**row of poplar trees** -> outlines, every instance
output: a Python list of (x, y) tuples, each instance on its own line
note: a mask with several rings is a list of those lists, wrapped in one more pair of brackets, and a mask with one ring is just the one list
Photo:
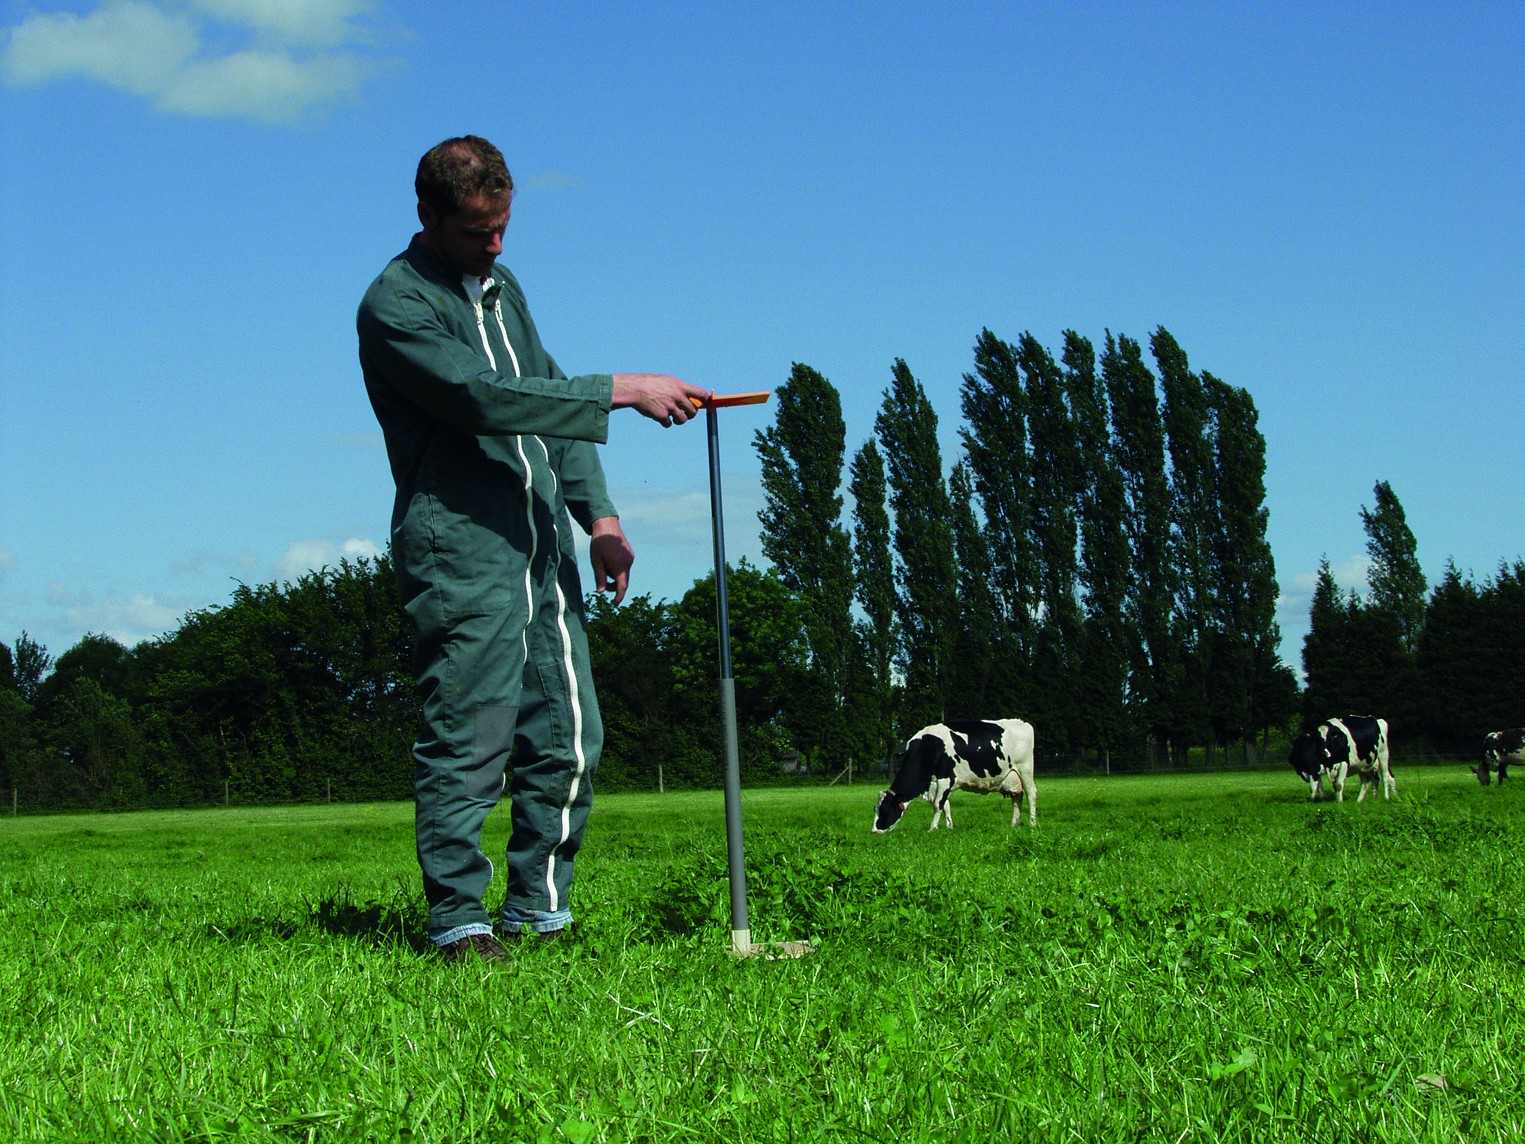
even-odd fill
[(800, 363), (777, 394), (776, 423), (756, 435), (766, 503), (761, 515), (763, 551), (803, 608), (810, 683), (791, 720), (794, 739), (812, 758), (880, 761), (898, 735), (943, 719), (1018, 716), (1035, 724), (1040, 760), (1181, 764), (1192, 748), (1228, 748), (1249, 760), (1298, 712), (1298, 682), (1278, 657), (1277, 581), (1266, 533), (1265, 447), (1249, 392), (1190, 368), (1184, 350), (1163, 327), (1150, 337), (1152, 371), (1137, 340), (1108, 333), (1100, 355), (1088, 339), (1067, 331), (1058, 358), (1029, 333), (1012, 345), (983, 330), (961, 389), (960, 459), (945, 470), (936, 411), (904, 361), (896, 360), (870, 438), (848, 460), (840, 396), (827, 379)]
[[(1034, 723), (1044, 766), (1176, 764), (1227, 748), (1234, 762), (1264, 752), (1268, 735), (1297, 716), (1297, 682), (1277, 657), (1276, 576), (1266, 536), (1265, 452), (1250, 394), (1190, 368), (1177, 342), (1161, 328), (1149, 340), (1153, 369), (1136, 340), (1108, 335), (1099, 356), (1088, 340), (1068, 332), (1058, 359), (1029, 334), (1011, 345), (983, 331), (962, 388), (959, 460), (945, 469), (937, 413), (904, 361), (895, 361), (870, 438), (848, 459), (840, 395), (820, 373), (798, 364), (777, 394), (774, 424), (756, 435), (765, 496), (759, 524), (768, 569), (741, 562), (727, 577), (742, 768), (749, 782), (776, 776), (791, 764), (820, 775), (884, 765), (896, 740), (929, 721), (1016, 715)], [(315, 570), (292, 583), (237, 587), (228, 605), (191, 612), (176, 630), (132, 648), (93, 633), (54, 659), (27, 636), (0, 650), (0, 783), (27, 809), (405, 797), (411, 789), (410, 745), (418, 722), (406, 628), (387, 559)], [(635, 597), (616, 609), (597, 596), (588, 603), (593, 670), (607, 729), (600, 788), (719, 785), (722, 750), (715, 686), (716, 590), (710, 573), (674, 602)]]

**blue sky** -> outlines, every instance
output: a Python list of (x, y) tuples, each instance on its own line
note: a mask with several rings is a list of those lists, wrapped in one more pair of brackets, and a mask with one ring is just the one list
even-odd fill
[[(0, 0), (0, 641), (28, 632), (56, 655), (93, 631), (131, 643), (173, 629), (189, 610), (226, 603), (235, 584), (272, 582), (385, 544), (391, 485), (356, 363), (352, 314), (364, 287), (415, 230), (411, 182), (418, 155), (443, 137), (473, 131), (500, 144), (520, 185), (504, 256), (525, 287), (545, 342), (568, 372), (668, 371), (720, 392), (778, 387), (798, 360), (821, 371), (843, 394), (850, 452), (867, 440), (895, 358), (904, 357), (938, 409), (947, 465), (956, 459), (959, 384), (982, 327), (1012, 342), (1027, 330), (1056, 352), (1071, 327), (1100, 344), (1109, 330), (1143, 340), (1164, 325), (1200, 368), (1253, 393), (1268, 446), (1270, 534), (1281, 586), (1284, 653), (1297, 666), (1315, 568), (1326, 556), (1346, 587), (1365, 576), (1360, 510), (1383, 479), (1399, 494), (1432, 581), (1449, 560), (1483, 578), (1525, 554), (1519, 441), (1525, 249), (1525, 8), (1518, 4), (917, 3), (543, 4), (337, 0)], [(616, 415), (604, 464), (638, 557), (631, 591), (675, 599), (712, 565), (703, 423), (666, 431), (627, 412)], [(730, 411), (722, 423), (728, 553), (758, 561), (756, 431), (772, 419), (769, 406)]]

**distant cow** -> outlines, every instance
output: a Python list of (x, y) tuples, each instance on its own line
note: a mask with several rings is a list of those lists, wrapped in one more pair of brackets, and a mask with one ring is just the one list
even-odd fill
[(921, 796), (935, 808), (930, 829), (936, 829), (942, 817), (951, 829), (953, 825), (948, 799), (955, 788), (987, 793), (997, 790), (1013, 802), (1012, 827), (1019, 825), (1023, 793), (1028, 799), (1029, 826), (1036, 826), (1036, 794), (1034, 778), (1034, 731), (1031, 725), (1019, 719), (998, 720), (960, 720), (926, 726), (910, 737), (894, 756), (895, 775), (890, 788), (882, 793), (877, 803), (873, 833), (884, 833), (896, 826), (911, 801)]
[(1510, 763), (1525, 763), (1525, 727), (1489, 733), (1484, 740), (1481, 762), (1477, 770), (1477, 778), (1482, 785), (1487, 786), (1490, 781), (1490, 769), (1496, 770), (1500, 784), (1507, 778), (1507, 769)]
[(1310, 786), (1311, 799), (1317, 801), (1323, 794), (1323, 776), (1329, 775), (1336, 800), (1342, 801), (1347, 773), (1354, 772), (1360, 777), (1359, 803), (1380, 779), (1384, 798), (1389, 798), (1396, 786), (1389, 769), (1388, 724), (1384, 719), (1365, 716), (1346, 716), (1342, 718), (1331, 718), (1312, 728), (1305, 729), (1294, 739), (1290, 755), (1291, 766)]

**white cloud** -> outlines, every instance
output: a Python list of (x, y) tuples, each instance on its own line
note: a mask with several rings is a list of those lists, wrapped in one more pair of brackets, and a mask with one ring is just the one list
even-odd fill
[(185, 69), (159, 93), (157, 104), (164, 110), (194, 115), (245, 117), (266, 123), (296, 120), (309, 111), (352, 96), (358, 89), (365, 69), (361, 60), (340, 54), (299, 59), (286, 51), (249, 50), (195, 63)]
[(56, 581), (48, 586), (49, 602), (58, 609), (63, 621), (59, 628), (80, 633), (93, 632), (106, 634), (129, 647), (177, 627), (185, 610), (153, 596), (138, 594), (125, 598), (94, 599), (89, 593), (71, 589)]
[(14, 556), (8, 550), (0, 549), (0, 577), (2, 577), (14, 568), (16, 562)]
[(251, 27), (285, 44), (329, 47), (351, 41), (357, 33), (353, 21), (373, 6), (365, 0), (194, 0), (196, 7), (217, 19)]
[(353, 20), (370, 7), (364, 0), (194, 0), (195, 10), (212, 18), (209, 22), (162, 0), (107, 0), (84, 16), (69, 13), (33, 15), (10, 29), (0, 56), (0, 74), (14, 86), (29, 86), (66, 78), (90, 79), (151, 100), (160, 110), (191, 115), (242, 117), (264, 122), (291, 121), (317, 108), (353, 97), (376, 64), (351, 49), (368, 36)]
[(288, 580), (296, 579), (307, 573), (325, 567), (337, 566), (341, 560), (357, 560), (363, 558), (375, 558), (382, 555), (382, 549), (374, 542), (367, 539), (352, 538), (339, 542), (315, 539), (292, 542), (276, 566), (277, 575)]
[(8, 81), (21, 87), (67, 77), (87, 77), (138, 95), (152, 95), (173, 81), (199, 49), (199, 35), (193, 23), (140, 0), (111, 0), (83, 18), (69, 13), (32, 16), (11, 30), (0, 65)]

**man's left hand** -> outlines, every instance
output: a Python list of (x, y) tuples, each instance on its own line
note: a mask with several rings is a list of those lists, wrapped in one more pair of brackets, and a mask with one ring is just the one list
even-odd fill
[(628, 588), (630, 569), (634, 560), (634, 553), (616, 516), (596, 519), (592, 524), (590, 548), (595, 592), (613, 591), (613, 605), (621, 604)]

